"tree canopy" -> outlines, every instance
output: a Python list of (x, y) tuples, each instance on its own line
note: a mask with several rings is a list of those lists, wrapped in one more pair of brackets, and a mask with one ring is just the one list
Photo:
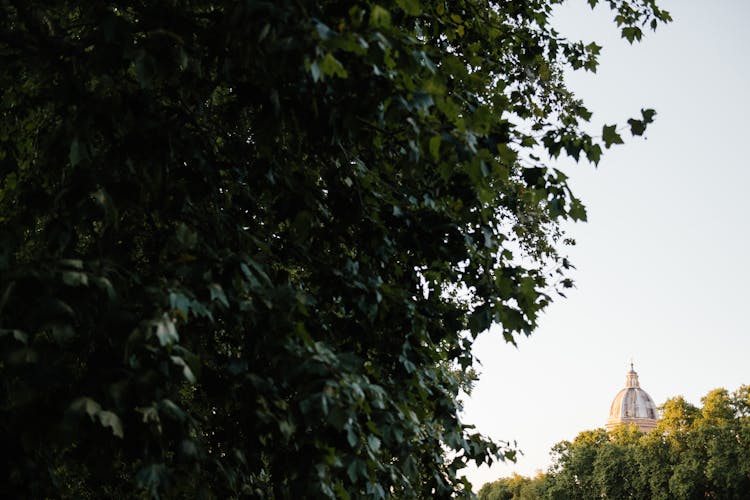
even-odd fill
[[(533, 332), (539, 314), (556, 294), (571, 285), (560, 222), (586, 218), (583, 204), (570, 192), (565, 174), (546, 161), (563, 153), (598, 164), (603, 150), (622, 141), (622, 130), (607, 124), (596, 138), (583, 130), (592, 113), (564, 86), (567, 69), (596, 71), (600, 45), (562, 38), (549, 23), (556, 0), (494, 2), (477, 0), (289, 1), (142, 1), (0, 0), (0, 435), (4, 492), (15, 497), (117, 497), (136, 488), (152, 497), (444, 497), (471, 493), (469, 482), (458, 473), (470, 460), (482, 463), (513, 457), (514, 449), (488, 440), (460, 422), (458, 397), (476, 335), (496, 323), (507, 341)], [(651, 0), (605, 0), (630, 43), (671, 18)], [(645, 108), (626, 128), (640, 136), (655, 113)]]
[(565, 499), (615, 498), (620, 499), (678, 499), (683, 500), (708, 498), (737, 499), (746, 498), (750, 487), (750, 386), (743, 386), (731, 393), (724, 389), (714, 389), (702, 399), (703, 406), (699, 409), (680, 396), (667, 400), (661, 408), (662, 414), (656, 429), (647, 434), (641, 433), (635, 425), (623, 425), (609, 433), (603, 429), (581, 432), (572, 442), (562, 441), (552, 449), (553, 463), (547, 472), (532, 479), (521, 476), (502, 479), (484, 486), (479, 492), (479, 500)]

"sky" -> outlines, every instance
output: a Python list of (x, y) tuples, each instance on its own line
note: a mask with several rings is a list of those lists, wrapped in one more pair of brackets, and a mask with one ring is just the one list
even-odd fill
[(594, 114), (592, 122), (599, 131), (603, 123), (624, 125), (629, 117), (638, 117), (642, 108), (655, 108), (658, 114), (642, 139), (624, 133), (626, 144), (607, 151), (598, 167), (563, 160), (557, 165), (569, 174), (574, 193), (587, 205), (589, 222), (568, 228), (578, 244), (567, 252), (575, 266), (576, 288), (548, 308), (532, 337), (519, 339), (517, 348), (503, 342), (498, 329), (480, 335), (474, 347), (481, 375), (471, 396), (464, 400), (463, 420), (495, 440), (514, 441), (524, 453), (515, 464), (505, 463), (464, 470), (477, 490), (484, 483), (515, 473), (531, 475), (550, 466), (550, 448), (559, 441), (572, 439), (581, 431), (605, 426), (613, 396), (623, 387), (632, 357), (642, 385), (658, 405), (679, 394), (696, 405), (708, 391), (721, 386), (731, 391), (750, 381), (750, 324), (748, 320), (750, 271), (750, 171), (747, 150), (750, 145), (750, 35), (750, 3), (746, 0), (658, 0), (672, 15), (674, 22), (646, 35), (640, 44), (631, 45), (621, 39), (606, 5), (591, 11), (584, 0), (572, 0), (557, 10), (553, 21), (562, 35), (603, 45), (597, 74), (576, 72), (569, 75), (569, 86)]

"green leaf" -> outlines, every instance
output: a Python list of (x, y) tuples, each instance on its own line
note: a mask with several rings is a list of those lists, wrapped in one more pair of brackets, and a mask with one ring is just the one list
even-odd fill
[(99, 420), (102, 426), (111, 428), (113, 435), (120, 438), (124, 438), (124, 434), (122, 424), (119, 418), (115, 413), (108, 411), (99, 411), (98, 416)]
[(114, 300), (117, 298), (117, 294), (111, 282), (108, 278), (104, 277), (93, 277), (91, 280), (96, 286), (105, 291), (109, 300)]
[(71, 166), (75, 167), (83, 161), (89, 158), (88, 148), (87, 148), (86, 144), (82, 143), (78, 138), (74, 138), (70, 145), (69, 154), (69, 159)]
[(381, 499), (385, 498), (385, 492), (380, 484), (375, 482), (368, 482), (367, 484), (366, 491), (369, 498), (377, 499)]
[(111, 197), (107, 191), (103, 189), (99, 189), (92, 193), (93, 199), (104, 209), (105, 221), (107, 226), (113, 226), (117, 224), (118, 218), (118, 211)]
[(641, 136), (645, 132), (646, 126), (644, 122), (640, 120), (632, 119), (627, 120), (631, 130), (632, 135), (637, 136)]
[(181, 311), (179, 312), (182, 313), (182, 317), (186, 318), (189, 313), (192, 300), (188, 297), (182, 293), (178, 292), (170, 292), (169, 296), (170, 308), (173, 310)]
[(602, 47), (594, 42), (592, 42), (585, 46), (586, 51), (591, 54), (594, 55), (599, 55), (601, 51)]
[(148, 490), (156, 500), (160, 498), (157, 492), (162, 484), (167, 480), (167, 468), (162, 462), (161, 463), (148, 465), (140, 469), (136, 475), (136, 481), (139, 487)]
[(420, 0), (396, 0), (397, 5), (407, 14), (411, 16), (419, 16), (422, 12)]
[(160, 401), (159, 405), (159, 410), (164, 412), (168, 416), (178, 421), (183, 422), (187, 419), (187, 415), (183, 409), (178, 406), (173, 402), (169, 399), (164, 398)]
[(572, 219), (578, 221), (587, 221), (587, 215), (586, 210), (583, 204), (579, 200), (574, 198), (571, 202), (571, 205), (569, 210), (569, 214)]
[(255, 272), (255, 273), (262, 281), (265, 286), (271, 286), (271, 281), (269, 277), (263, 268), (258, 262), (253, 259), (248, 258), (241, 264), (241, 268), (243, 272), (249, 280), (251, 275), (250, 271), (245, 263), (246, 262)]
[(351, 448), (355, 448), (359, 441), (359, 438), (352, 425), (350, 424), (347, 429), (347, 440)]
[(280, 420), (278, 423), (281, 434), (287, 439), (291, 438), (295, 431), (295, 425), (291, 421), (285, 420)]
[(379, 438), (373, 435), (369, 435), (371, 436), (368, 436), (368, 444), (370, 449), (374, 452), (378, 452), (380, 448), (381, 442)]
[(196, 232), (192, 229), (188, 227), (185, 223), (180, 222), (177, 226), (175, 232), (175, 236), (177, 241), (184, 249), (189, 250), (193, 249), (196, 245), (198, 241), (198, 236)]
[(607, 148), (614, 144), (623, 144), (623, 140), (616, 130), (616, 125), (609, 125), (611, 126), (604, 125), (603, 130), (602, 137)]
[(124, 434), (122, 424), (118, 416), (114, 412), (102, 410), (101, 405), (91, 398), (87, 397), (80, 397), (73, 401), (70, 406), (70, 410), (76, 413), (87, 414), (92, 421), (98, 421), (102, 426), (111, 428), (112, 432), (116, 437), (123, 438)]
[(7, 336), (5, 335), (10, 335), (16, 340), (26, 345), (28, 344), (28, 334), (23, 331), (15, 329), (0, 329), (0, 337)]
[(335, 37), (336, 35), (335, 31), (331, 30), (325, 23), (318, 21), (315, 24), (315, 28), (317, 33), (321, 40), (329, 40)]
[(621, 31), (622, 38), (628, 39), (628, 42), (632, 44), (635, 41), (641, 41), (642, 37), (642, 30), (636, 26), (624, 26)]
[(59, 262), (60, 265), (64, 267), (69, 267), (78, 270), (82, 270), (83, 268), (83, 261), (79, 259), (61, 259)]
[(67, 271), (62, 271), (62, 279), (65, 284), (69, 286), (88, 286), (88, 276), (85, 272)]
[(80, 413), (85, 413), (93, 419), (101, 410), (101, 406), (97, 402), (91, 398), (87, 397), (80, 397), (75, 400), (71, 403), (70, 408), (73, 412)]
[(502, 143), (497, 145), (498, 154), (504, 166), (509, 166), (513, 165), (516, 161), (517, 157), (517, 153), (511, 148), (506, 144)]
[(378, 5), (374, 5), (372, 8), (369, 21), (370, 26), (374, 28), (387, 28), (391, 26), (391, 16), (389, 11), (382, 7)]
[(410, 100), (410, 104), (423, 115), (425, 115), (429, 112), (429, 108), (434, 105), (434, 101), (433, 97), (429, 93), (420, 91), (415, 91)]
[(437, 161), (440, 159), (440, 152), (441, 138), (439, 135), (435, 135), (430, 139), (429, 144), (429, 151), (434, 160)]
[(166, 313), (159, 319), (155, 322), (156, 330), (156, 335), (161, 345), (165, 346), (173, 344), (179, 341), (179, 336), (173, 322)]
[(152, 405), (147, 407), (137, 407), (136, 411), (142, 414), (142, 422), (147, 423), (151, 422), (157, 425), (157, 428), (160, 428), (161, 422), (159, 417), (158, 410), (155, 406)]
[(585, 147), (585, 152), (588, 160), (595, 164), (598, 164), (601, 158), (602, 150), (599, 144), (593, 144)]
[(351, 461), (347, 467), (347, 474), (349, 478), (352, 483), (356, 483), (358, 480), (358, 470), (357, 463), (356, 459)]
[(315, 61), (310, 64), (310, 72), (313, 78), (313, 82), (317, 82), (321, 80), (323, 75), (322, 72), (320, 65), (318, 62), (319, 61)]
[(229, 303), (225, 293), (223, 289), (220, 284), (216, 283), (212, 283), (209, 287), (210, 293), (210, 298), (213, 302), (213, 300), (217, 300), (225, 307), (229, 307)]
[(192, 370), (186, 361), (182, 357), (173, 355), (169, 357), (175, 365), (182, 367), (182, 373), (186, 380), (192, 384), (196, 383), (197, 380)]
[(327, 53), (324, 57), (320, 65), (323, 75), (328, 76), (336, 76), (342, 78), (347, 78), (348, 74), (341, 63), (331, 53)]

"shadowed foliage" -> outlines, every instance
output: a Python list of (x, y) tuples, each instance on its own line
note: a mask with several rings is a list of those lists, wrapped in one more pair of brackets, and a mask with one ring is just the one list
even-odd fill
[[(623, 140), (613, 124), (595, 138), (581, 130), (592, 114), (566, 89), (562, 77), (565, 68), (595, 70), (600, 46), (561, 38), (548, 23), (554, 1), (257, 1), (138, 1), (0, 0), (0, 432), (3, 492), (12, 497), (124, 497), (137, 491), (152, 497), (443, 497), (470, 494), (470, 484), (457, 472), (468, 463), (513, 458), (514, 449), (487, 440), (459, 421), (457, 397), (472, 359), (471, 340), (495, 322), (507, 341), (531, 333), (552, 295), (571, 285), (559, 222), (586, 219), (582, 203), (570, 193), (565, 176), (537, 156), (566, 154), (598, 163), (603, 149)], [(650, 0), (609, 0), (616, 22), (631, 42), (670, 17)], [(641, 135), (655, 112), (646, 109), (628, 124), (631, 134)]]

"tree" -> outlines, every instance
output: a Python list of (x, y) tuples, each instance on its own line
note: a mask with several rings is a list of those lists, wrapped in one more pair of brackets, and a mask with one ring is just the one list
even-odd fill
[(530, 482), (529, 478), (515, 474), (514, 473), (511, 477), (506, 478), (502, 478), (494, 482), (483, 485), (478, 494), (479, 500), (511, 500), (520, 497), (521, 489)]
[(511, 477), (500, 479), (491, 483), (487, 483), (480, 488), (478, 495), (478, 500), (531, 500), (543, 497), (546, 486), (546, 477), (543, 473), (539, 472), (536, 477), (532, 478), (525, 477), (514, 473)]
[[(595, 71), (600, 46), (562, 38), (548, 23), (555, 0), (513, 2), (445, 1), (279, 2), (0, 0), (0, 348), (2, 471), (7, 494), (18, 497), (121, 496), (135, 485), (154, 496), (442, 497), (470, 493), (470, 484), (458, 473), (470, 460), (482, 463), (514, 456), (507, 444), (490, 442), (459, 421), (457, 398), (463, 371), (472, 364), (471, 341), (495, 322), (507, 341), (534, 331), (538, 315), (556, 293), (571, 285), (559, 222), (586, 219), (583, 204), (569, 190), (565, 175), (542, 159), (565, 153), (597, 164), (604, 148), (623, 141), (615, 125), (605, 126), (599, 139), (582, 130), (592, 113), (564, 87), (565, 68)], [(670, 17), (651, 0), (606, 0), (624, 37), (632, 42)], [(655, 112), (647, 110), (627, 123), (633, 135), (641, 135)]]
[[(602, 429), (581, 432), (572, 443), (564, 441), (553, 447), (554, 462), (546, 476), (544, 490), (536, 498), (633, 498), (654, 499), (743, 498), (750, 488), (747, 431), (749, 419), (746, 409), (748, 386), (743, 386), (731, 394), (725, 389), (712, 390), (702, 399), (703, 407), (699, 409), (680, 396), (667, 400), (661, 408), (662, 415), (655, 430), (647, 434), (640, 433), (635, 426), (622, 426), (608, 433)], [(517, 482), (529, 479), (520, 477)]]
[(548, 476), (549, 484), (549, 497), (555, 499), (571, 498), (582, 499), (600, 497), (601, 488), (593, 474), (597, 456), (601, 448), (609, 442), (608, 433), (603, 429), (580, 432), (573, 442), (563, 441), (555, 445), (552, 449), (553, 464), (550, 468)]

